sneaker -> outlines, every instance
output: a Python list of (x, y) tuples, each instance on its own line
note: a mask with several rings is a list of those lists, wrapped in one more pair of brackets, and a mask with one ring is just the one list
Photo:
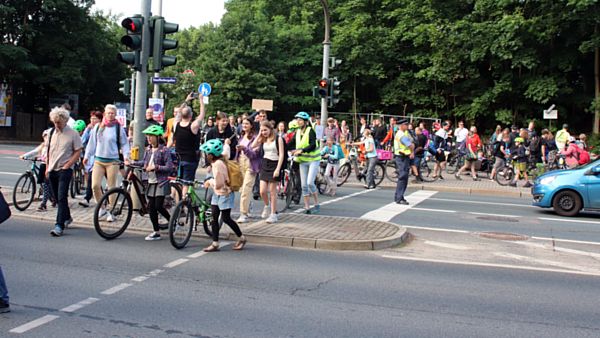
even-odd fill
[(513, 182), (509, 184), (511, 187), (517, 187), (517, 183), (515, 182)]
[(51, 230), (50, 234), (55, 237), (59, 237), (62, 236), (63, 232), (62, 228), (58, 225), (57, 224), (53, 230)]
[(161, 240), (161, 235), (159, 233), (153, 232), (144, 238), (146, 239), (144, 240), (148, 241), (152, 241)]
[(480, 181), (480, 178), (478, 177), (472, 177), (473, 181)]
[(319, 213), (320, 211), (320, 205), (318, 204), (314, 206), (313, 209), (313, 213)]
[(81, 206), (85, 208), (89, 207), (89, 200), (85, 200), (85, 199), (79, 202), (80, 207)]
[(261, 216), (261, 218), (265, 219), (266, 218), (269, 216), (270, 208), (268, 205), (266, 206), (264, 206)]
[(309, 214), (310, 216), (311, 212), (312, 214), (311, 209), (306, 209), (305, 212), (305, 214)]
[(65, 229), (68, 228), (69, 225), (73, 223), (73, 218), (71, 217), (70, 219), (65, 221), (64, 223), (64, 227)]
[(457, 173), (455, 176), (456, 180), (462, 180), (462, 179)]
[(238, 223), (247, 223), (248, 221), (248, 216), (244, 214), (240, 214), (240, 217), (235, 221)]
[(271, 223), (276, 223), (278, 220), (277, 214), (272, 214), (267, 218), (266, 223), (273, 224)]
[(254, 200), (259, 200), (260, 196), (259, 194), (254, 194), (253, 197)]
[(43, 212), (47, 211), (47, 207), (44, 205), (40, 205), (36, 210), (39, 212)]
[(401, 200), (396, 202), (397, 204), (402, 205), (409, 205), (409, 202), (407, 200), (403, 199)]
[(441, 180), (445, 180), (443, 176), (439, 175), (441, 176), (438, 176), (438, 179)]
[(115, 217), (109, 212), (107, 212), (106, 221), (109, 222), (113, 222), (115, 221)]
[(102, 208), (99, 211), (98, 218), (101, 218), (107, 215), (108, 213), (106, 209)]
[(532, 186), (532, 185), (528, 180), (523, 186), (524, 188), (528, 188)]
[(10, 304), (5, 301), (1, 299), (0, 300), (0, 313), (6, 313), (10, 312)]

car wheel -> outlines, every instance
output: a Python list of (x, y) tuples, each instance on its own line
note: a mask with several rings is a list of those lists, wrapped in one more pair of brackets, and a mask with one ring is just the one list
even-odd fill
[(567, 190), (559, 192), (554, 198), (552, 206), (554, 210), (558, 215), (565, 216), (574, 216), (578, 214), (582, 207), (582, 203), (581, 199), (577, 193), (573, 191)]

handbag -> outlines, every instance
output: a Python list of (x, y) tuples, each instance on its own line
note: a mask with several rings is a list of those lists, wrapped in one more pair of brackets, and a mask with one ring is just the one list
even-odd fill
[(378, 159), (383, 161), (387, 160), (391, 160), (393, 158), (393, 154), (392, 151), (380, 149), (378, 149), (376, 150), (377, 154), (377, 157)]
[(11, 217), (11, 212), (10, 208), (3, 195), (1, 189), (0, 191), (0, 224), (7, 220)]

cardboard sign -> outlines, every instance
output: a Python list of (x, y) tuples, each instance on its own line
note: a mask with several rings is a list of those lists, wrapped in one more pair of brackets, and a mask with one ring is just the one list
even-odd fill
[(273, 111), (273, 100), (269, 100), (253, 99), (252, 102), (252, 109), (256, 111), (262, 110), (269, 111)]

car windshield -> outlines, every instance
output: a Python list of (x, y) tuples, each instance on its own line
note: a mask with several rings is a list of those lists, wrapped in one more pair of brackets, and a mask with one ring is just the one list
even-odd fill
[(576, 168), (578, 169), (588, 169), (597, 165), (600, 165), (600, 157), (594, 161), (591, 162), (586, 165), (579, 167)]

